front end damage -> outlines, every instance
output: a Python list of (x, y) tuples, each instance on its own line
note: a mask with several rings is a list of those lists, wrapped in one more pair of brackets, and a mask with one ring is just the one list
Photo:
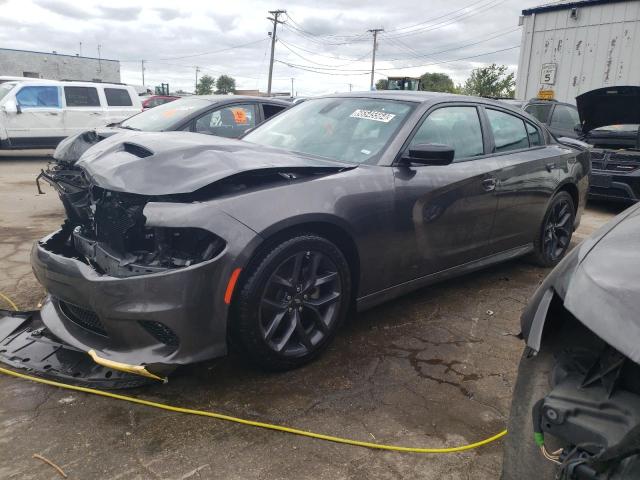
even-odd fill
[(640, 337), (638, 317), (640, 290), (637, 273), (640, 262), (637, 246), (640, 241), (640, 205), (626, 210), (569, 253), (543, 282), (523, 313), (522, 331), (527, 343), (531, 361), (536, 361), (535, 354), (546, 349), (554, 354), (555, 363), (549, 375), (549, 388), (533, 409), (533, 424), (537, 443), (542, 447), (546, 436), (562, 447), (553, 458), (565, 479), (615, 479), (640, 478)]
[(231, 140), (184, 133), (148, 134), (131, 131), (102, 140), (84, 153), (69, 175), (58, 169), (56, 175), (46, 171), (40, 176), (55, 188), (64, 206), (67, 219), (60, 229), (35, 243), (31, 253), (32, 270), (48, 294), (39, 315), (48, 335), (68, 347), (92, 356), (102, 367), (140, 373), (140, 368), (160, 378), (177, 366), (206, 360), (226, 354), (229, 302), (225, 299), (227, 286), (233, 272), (244, 266), (261, 241), (259, 234), (224, 211), (221, 204), (243, 194), (333, 174), (352, 167)]

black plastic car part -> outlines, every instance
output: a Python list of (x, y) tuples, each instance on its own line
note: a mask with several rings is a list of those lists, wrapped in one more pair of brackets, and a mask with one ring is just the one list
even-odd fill
[(0, 310), (0, 362), (17, 369), (24, 370), (30, 373), (72, 384), (104, 389), (114, 389), (133, 388), (156, 382), (152, 379), (104, 367), (95, 363), (87, 353), (74, 348), (58, 340), (44, 327), (38, 311), (18, 312)]

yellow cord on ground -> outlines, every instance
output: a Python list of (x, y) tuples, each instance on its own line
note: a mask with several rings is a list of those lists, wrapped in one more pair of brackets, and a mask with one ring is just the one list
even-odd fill
[[(496, 441), (508, 434), (506, 429), (495, 435), (480, 441), (467, 445), (443, 448), (424, 448), (389, 445), (361, 441), (327, 435), (284, 426), (244, 419), (218, 413), (173, 406), (165, 404), (91, 388), (67, 384), (60, 382), (32, 376), (0, 367), (0, 373), (14, 377), (56, 387), (95, 395), (178, 413), (208, 417), (250, 426), (288, 433), (301, 436), (348, 445), (374, 449), (408, 453), (421, 453), (430, 454), (462, 452), (480, 447)], [(17, 310), (14, 303), (1, 294), (5, 298)]]
[(173, 412), (208, 417), (255, 427), (273, 430), (327, 441), (372, 449), (411, 453), (454, 453), (474, 449), (486, 445), (499, 439), (507, 434), (506, 430), (486, 439), (470, 444), (461, 446), (444, 448), (421, 448), (379, 444), (321, 434), (288, 427), (244, 419), (218, 413), (173, 406), (151, 401), (94, 389), (86, 387), (76, 386), (20, 373), (0, 367), (0, 373), (15, 377), (65, 389), (77, 391), (160, 409)]
[(13, 309), (13, 310), (17, 311), (19, 310), (16, 304), (7, 296), (1, 292), (0, 293), (0, 298), (1, 298), (7, 302)]

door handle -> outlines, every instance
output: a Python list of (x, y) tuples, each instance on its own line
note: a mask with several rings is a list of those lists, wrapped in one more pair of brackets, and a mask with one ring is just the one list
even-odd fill
[(60, 114), (56, 112), (48, 112), (48, 115), (53, 116), (57, 116)]
[(549, 172), (551, 172), (556, 166), (555, 162), (551, 162), (553, 163), (547, 163), (545, 166), (546, 170)]
[(484, 190), (488, 192), (491, 191), (495, 190), (497, 183), (496, 179), (494, 178), (488, 178), (482, 181), (482, 186)]

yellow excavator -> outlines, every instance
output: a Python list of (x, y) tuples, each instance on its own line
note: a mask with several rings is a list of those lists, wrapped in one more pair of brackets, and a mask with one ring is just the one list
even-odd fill
[(420, 84), (420, 77), (388, 77), (386, 86), (385, 90), (410, 90), (415, 91), (419, 90)]

